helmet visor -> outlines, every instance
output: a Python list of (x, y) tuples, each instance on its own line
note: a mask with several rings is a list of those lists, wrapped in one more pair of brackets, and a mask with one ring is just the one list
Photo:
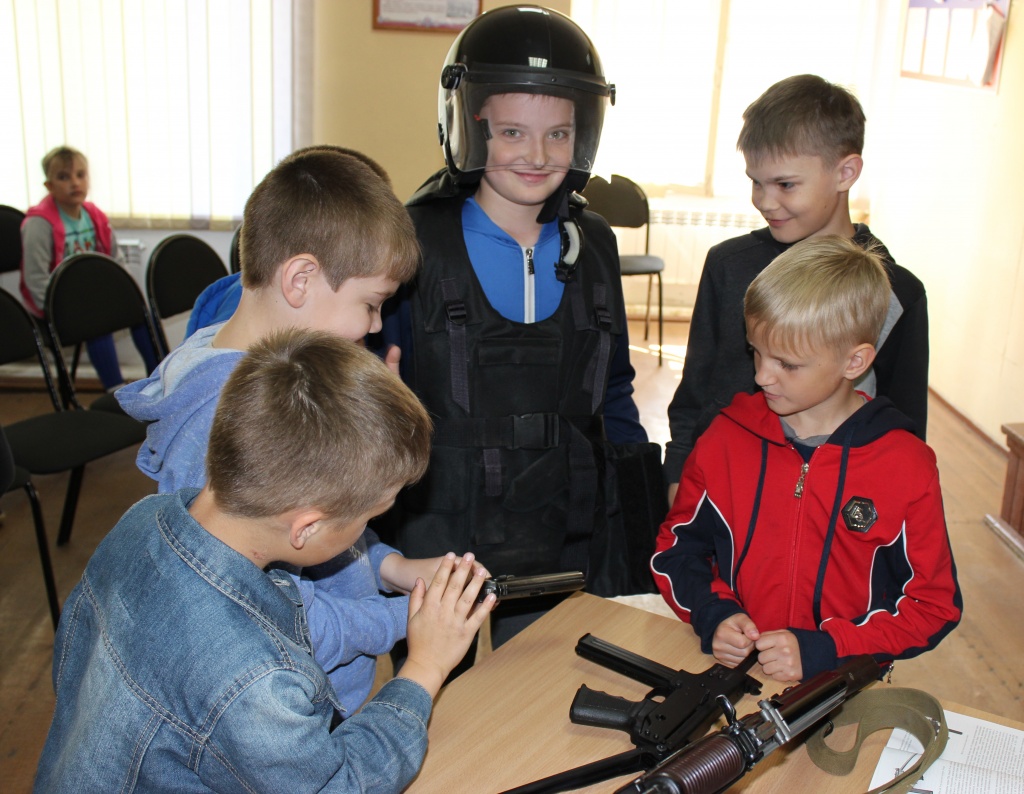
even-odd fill
[(597, 153), (608, 94), (607, 85), (601, 94), (593, 84), (568, 73), (562, 76), (553, 75), (553, 70), (546, 70), (543, 75), (525, 72), (517, 74), (501, 73), (502, 81), (489, 81), (500, 75), (477, 72), (463, 80), (457, 88), (441, 90), (442, 109), (448, 133), (449, 165), (465, 176), (479, 176), (486, 169), (509, 167), (507, 147), (495, 145), (495, 135), (504, 143), (508, 139), (530, 137), (537, 145), (520, 147), (532, 165), (565, 171), (590, 172)]

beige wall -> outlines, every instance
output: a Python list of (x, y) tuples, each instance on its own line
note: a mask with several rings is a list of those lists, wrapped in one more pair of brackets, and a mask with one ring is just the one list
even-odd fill
[[(1024, 148), (1024, 7), (1014, 2), (1004, 53), (1003, 69), (998, 94), (895, 76), (895, 66), (877, 87), (883, 99), (868, 122), (871, 154), (865, 162), (872, 169), (871, 226), (900, 262), (920, 277), (928, 290), (931, 333), (930, 383), (933, 389), (991, 437), (1003, 444), (1000, 424), (1024, 420)], [(889, 30), (899, 29), (899, 1), (890, 0)]]
[[(433, 32), (376, 30), (372, 28), (372, 2), (315, 0), (314, 111), (314, 143), (325, 143), (354, 147), (379, 161), (390, 173), (398, 196), (406, 199), (425, 178), (444, 164), (437, 136), (437, 91), (441, 66), (456, 34)], [(543, 5), (568, 14), (570, 0), (546, 0)], [(484, 0), (483, 11), (509, 4), (500, 0)]]

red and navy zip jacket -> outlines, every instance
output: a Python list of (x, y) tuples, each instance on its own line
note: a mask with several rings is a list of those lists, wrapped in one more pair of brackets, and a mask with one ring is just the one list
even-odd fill
[(779, 418), (768, 407), (762, 394), (738, 394), (698, 441), (685, 466), (676, 500), (660, 532), (651, 565), (656, 583), (671, 608), (694, 628), (708, 654), (716, 628), (727, 616), (747, 612), (761, 632), (788, 628), (798, 639), (804, 678), (841, 664), (847, 656), (870, 653), (881, 663), (915, 656), (936, 646), (960, 621), (962, 601), (944, 517), (936, 460), (931, 449), (911, 433), (912, 423), (883, 396), (866, 403), (805, 460), (783, 434)]

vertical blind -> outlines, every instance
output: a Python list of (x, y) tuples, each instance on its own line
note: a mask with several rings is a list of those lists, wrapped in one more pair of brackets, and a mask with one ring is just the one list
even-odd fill
[(279, 159), (305, 141), (306, 114), (296, 106), (295, 38), (306, 28), (302, 0), (8, 0), (0, 5), (0, 97), (5, 119), (0, 128), (0, 201), (23, 209), (44, 197), (41, 157), (54, 146), (69, 145), (82, 151), (90, 161), (91, 196), (119, 226), (167, 228), (230, 228), (237, 222), (250, 190)]
[(606, 114), (596, 171), (601, 174), (608, 168), (642, 183), (685, 186), (699, 192), (704, 191), (714, 104), (716, 60), (718, 56), (721, 0), (686, 2), (678, 0), (572, 0), (571, 16), (588, 33), (599, 53), (607, 79), (617, 86), (616, 104)]
[[(571, 15), (592, 39), (600, 55), (606, 76), (617, 88), (616, 106), (608, 111), (595, 171), (602, 174), (620, 173), (649, 186), (666, 186), (673, 192), (739, 198), (750, 194), (744, 161), (735, 149), (744, 109), (774, 82), (791, 75), (813, 73), (853, 90), (871, 117), (869, 90), (877, 70), (889, 68), (884, 44), (879, 44), (886, 0), (652, 0), (571, 0)], [(854, 193), (863, 194), (867, 184), (862, 177)]]

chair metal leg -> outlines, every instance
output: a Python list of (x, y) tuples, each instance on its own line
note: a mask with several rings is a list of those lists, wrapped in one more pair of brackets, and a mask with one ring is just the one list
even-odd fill
[(658, 287), (658, 323), (659, 367), (662, 366), (663, 360), (663, 289), (661, 272), (657, 273)]
[[(650, 274), (649, 277), (647, 300), (645, 316), (645, 328), (644, 339), (646, 342), (649, 338), (650, 315), (651, 309), (651, 294), (653, 286), (653, 282), (654, 274)], [(659, 283), (660, 281), (660, 273), (659, 275)]]
[(84, 466), (72, 470), (70, 473), (57, 542), (58, 546), (66, 545), (69, 540), (76, 509), (82, 481), (84, 474)]
[(77, 372), (83, 348), (83, 343), (79, 343), (75, 346), (70, 373), (70, 379), (72, 383), (77, 379)]
[(57, 629), (60, 617), (61, 607), (57, 592), (49, 551), (42, 510), (37, 493), (31, 481), (23, 486), (30, 503), (45, 586), (53, 624), (55, 630)]

